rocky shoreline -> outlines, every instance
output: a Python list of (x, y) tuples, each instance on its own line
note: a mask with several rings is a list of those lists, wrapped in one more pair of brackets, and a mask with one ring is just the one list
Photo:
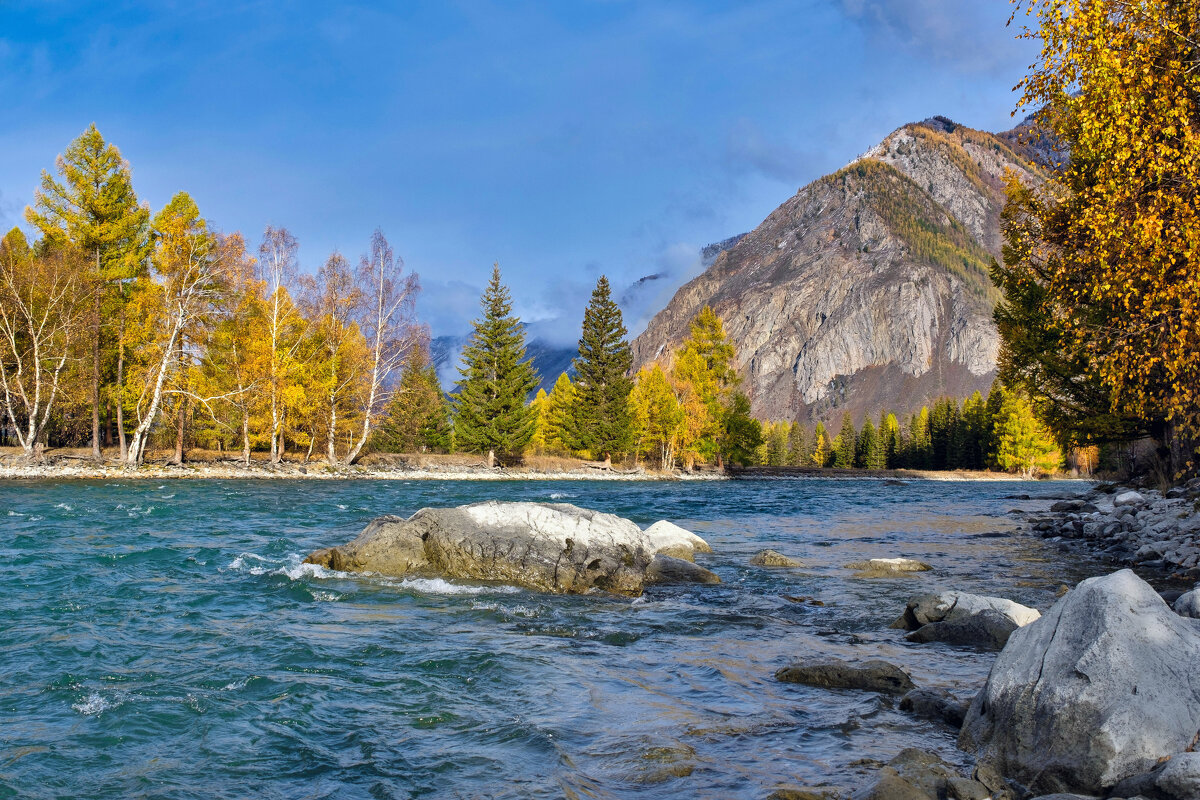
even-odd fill
[(276, 465), (257, 463), (247, 466), (239, 462), (190, 462), (182, 465), (150, 464), (130, 469), (119, 464), (72, 460), (37, 464), (0, 464), (0, 480), (74, 480), (78, 479), (157, 480), (167, 479), (338, 480), (358, 479), (375, 480), (461, 480), (484, 481), (528, 480), (586, 481), (658, 481), (723, 480), (728, 477), (718, 472), (666, 473), (656, 471), (585, 468), (562, 471), (552, 471), (517, 468), (453, 467), (356, 466), (332, 467), (319, 462), (307, 464), (287, 463)]

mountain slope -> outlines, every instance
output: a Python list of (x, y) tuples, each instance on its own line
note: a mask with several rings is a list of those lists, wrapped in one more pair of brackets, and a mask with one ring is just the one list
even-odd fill
[(666, 359), (687, 334), (690, 321), (705, 303), (716, 309), (739, 353), (739, 367), (757, 417), (777, 419), (833, 419), (848, 408), (858, 420), (886, 408), (906, 414), (942, 394), (959, 396), (991, 386), (999, 341), (990, 316), (996, 295), (988, 277), (989, 260), (1000, 255), (999, 219), (1006, 170), (1030, 177), (1025, 161), (998, 137), (936, 118), (902, 127), (854, 163), (801, 189), (755, 229), (721, 253), (705, 272), (681, 288), (633, 344), (635, 366)]

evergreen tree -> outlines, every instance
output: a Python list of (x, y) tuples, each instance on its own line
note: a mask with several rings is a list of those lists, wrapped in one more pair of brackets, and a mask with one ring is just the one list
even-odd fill
[(521, 453), (533, 437), (536, 421), (533, 410), (526, 404), (526, 397), (538, 384), (531, 363), (525, 360), (524, 334), (519, 319), (511, 315), (510, 291), (501, 282), (500, 267), (496, 266), (481, 302), (483, 317), (473, 323), (473, 335), (464, 351), (457, 396), (454, 400), (454, 423), (457, 448), (470, 452), (491, 453), (507, 458)]
[(883, 467), (887, 469), (896, 469), (900, 464), (901, 448), (900, 425), (894, 413), (887, 413), (886, 416), (881, 416), (880, 433), (882, 448)]
[(787, 441), (787, 466), (810, 466), (813, 446), (807, 427), (799, 421), (791, 423)]
[(987, 430), (989, 423), (985, 400), (977, 390), (963, 405), (962, 421), (963, 425), (963, 441), (962, 448), (963, 456), (962, 467), (980, 471), (986, 467), (986, 452)]
[(403, 369), (397, 390), (385, 408), (384, 416), (374, 434), (374, 447), (394, 452), (423, 452), (427, 450), (446, 451), (450, 449), (450, 424), (447, 404), (439, 383), (434, 365), (430, 363), (424, 347), (419, 345), (411, 353)]
[(949, 398), (942, 398), (935, 402), (929, 417), (930, 460), (929, 468), (935, 470), (957, 469), (958, 461), (956, 450), (959, 415), (957, 404)]
[(1000, 466), (997, 460), (998, 440), (995, 425), (1004, 406), (1008, 393), (1001, 381), (995, 380), (989, 392), (985, 407), (986, 418), (984, 430), (983, 445), (985, 456), (985, 468)]
[(788, 438), (791, 426), (787, 422), (770, 423), (766, 431), (765, 439), (766, 451), (765, 465), (774, 467), (785, 466), (788, 459)]
[(721, 450), (728, 458), (731, 463), (743, 465), (755, 463), (755, 455), (758, 448), (763, 444), (762, 427), (760, 422), (752, 417), (749, 398), (741, 392), (735, 392), (732, 397), (729, 409), (725, 414), (724, 425), (725, 434)]
[(908, 434), (905, 438), (905, 466), (914, 469), (930, 469), (932, 461), (932, 447), (930, 423), (930, 413), (928, 407), (924, 406), (919, 411), (913, 414), (909, 421)]
[(835, 445), (834, 466), (838, 468), (852, 468), (855, 463), (855, 455), (857, 443), (857, 438), (850, 412), (846, 411), (843, 416), (841, 426)]
[(872, 421), (866, 417), (858, 437), (855, 461), (855, 467), (874, 470), (884, 468), (885, 460), (883, 454), (882, 442)]
[(593, 292), (584, 316), (578, 356), (574, 361), (577, 389), (579, 397), (572, 434), (578, 448), (590, 451), (594, 457), (615, 456), (627, 451), (631, 443), (631, 422), (628, 399), (634, 383), (627, 375), (632, 365), (632, 357), (620, 309), (612, 299), (610, 286), (606, 277), (601, 276)]
[[(128, 283), (145, 273), (150, 249), (150, 214), (148, 206), (139, 204), (132, 186), (130, 170), (116, 146), (105, 141), (94, 123), (69, 145), (55, 163), (62, 182), (43, 171), (33, 206), (26, 209), (26, 219), (41, 232), (45, 241), (53, 245), (69, 245), (86, 254), (92, 268), (85, 291), (91, 299), (90, 355), (93, 457), (101, 457), (100, 424), (101, 388), (106, 366), (113, 377), (111, 395), (120, 396), (123, 384), (125, 347), (124, 333)], [(124, 445), (123, 407), (118, 403), (119, 436)]]

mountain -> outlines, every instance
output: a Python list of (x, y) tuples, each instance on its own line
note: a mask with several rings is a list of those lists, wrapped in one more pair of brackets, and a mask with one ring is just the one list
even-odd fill
[[(539, 387), (549, 392), (560, 374), (565, 371), (573, 376), (572, 361), (578, 354), (577, 346), (563, 347), (538, 338), (527, 342), (526, 349), (527, 357), (532, 359), (535, 371), (539, 379)], [(460, 378), (458, 370), (463, 349), (469, 340), (469, 336), (458, 336), (444, 335), (433, 338), (430, 344), (430, 358), (436, 369), (443, 391), (453, 391), (455, 382)]]
[(734, 239), (702, 274), (682, 286), (633, 343), (635, 368), (667, 358), (687, 335), (691, 319), (708, 303), (722, 318), (739, 354), (738, 366), (756, 417), (835, 421), (848, 409), (858, 421), (886, 409), (906, 414), (942, 395), (965, 396), (976, 390), (986, 392), (993, 380), (999, 340), (990, 315), (997, 296), (987, 273), (991, 259), (1001, 257), (999, 221), (1006, 171), (1031, 180), (1033, 167), (1001, 137), (937, 117), (902, 127), (847, 167), (803, 187), (749, 234)]

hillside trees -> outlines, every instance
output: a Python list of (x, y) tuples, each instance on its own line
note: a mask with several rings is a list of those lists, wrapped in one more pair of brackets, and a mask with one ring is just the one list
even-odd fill
[[(140, 204), (132, 187), (130, 170), (116, 146), (105, 141), (94, 123), (69, 145), (56, 161), (58, 180), (44, 170), (33, 206), (26, 209), (25, 218), (36, 227), (48, 244), (71, 246), (87, 256), (90, 266), (86, 282), (74, 290), (90, 298), (90, 401), (92, 413), (91, 451), (96, 459), (101, 457), (100, 413), (103, 361), (116, 349), (116, 394), (120, 393), (124, 379), (125, 333), (127, 286), (145, 271), (145, 259), (149, 250), (149, 208)], [(115, 348), (105, 341), (105, 322), (115, 317), (118, 325)], [(118, 429), (124, 451), (123, 409), (117, 404)]]
[(1068, 444), (1108, 440), (1148, 432), (1159, 441), (1177, 470), (1200, 438), (1200, 234), (1200, 17), (1194, 3), (1160, 0), (1131, 3), (1120, 0), (1022, 0), (1037, 27), (1024, 35), (1042, 41), (1042, 54), (1020, 86), (1023, 105), (1038, 107), (1038, 122), (1061, 140), (1071, 157), (1053, 178), (1034, 190), (1011, 186), (1006, 222), (1005, 262), (996, 275), (1011, 299), (996, 312), (1004, 343), (1001, 365), (1006, 379), (1029, 391), (1040, 414)]
[(483, 316), (474, 322), (471, 339), (464, 351), (457, 396), (454, 400), (454, 419), (456, 439), (460, 449), (488, 454), (490, 463), (495, 455), (510, 457), (519, 454), (532, 439), (536, 422), (535, 414), (526, 404), (526, 397), (538, 384), (531, 365), (525, 358), (524, 334), (519, 319), (511, 315), (512, 304), (508, 289), (501, 281), (500, 269), (496, 265), (481, 301)]
[(52, 246), (35, 253), (19, 229), (14, 228), (0, 242), (0, 389), (3, 393), (4, 410), (26, 459), (34, 458), (60, 393), (70, 357), (75, 350), (81, 331), (78, 322), (85, 311), (78, 290), (87, 282), (81, 255), (69, 245)]

